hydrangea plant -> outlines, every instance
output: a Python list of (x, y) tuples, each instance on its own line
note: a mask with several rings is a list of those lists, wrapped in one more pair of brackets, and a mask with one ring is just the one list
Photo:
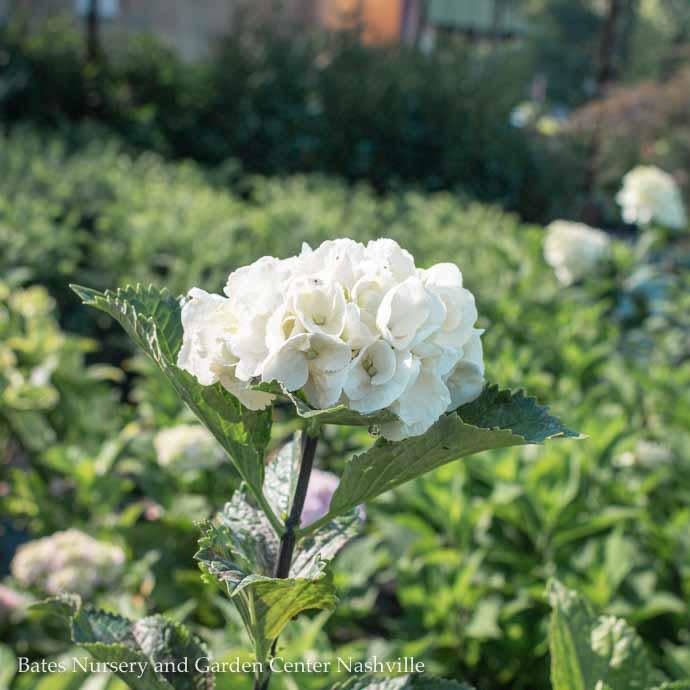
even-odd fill
[[(220, 513), (204, 525), (196, 558), (205, 576), (217, 581), (238, 609), (260, 663), (253, 682), (256, 690), (270, 687), (270, 663), (283, 630), (294, 617), (308, 610), (333, 608), (337, 600), (329, 563), (362, 526), (362, 504), (439, 466), (485, 450), (545, 442), (549, 438), (577, 436), (528, 395), (485, 384), (483, 357), (474, 296), (464, 287), (459, 267), (447, 263), (418, 270), (411, 255), (389, 239), (362, 244), (338, 239), (284, 260), (265, 257), (230, 274), (223, 297), (194, 288), (179, 300), (166, 291), (138, 286), (104, 292), (73, 286), (83, 301), (113, 316), (156, 363), (199, 420), (220, 443), (244, 481)], [(201, 642), (178, 624), (156, 616), (135, 623), (91, 608), (72, 595), (53, 601), (53, 608), (71, 619), (74, 641), (88, 648), (97, 659), (181, 659), (207, 655)], [(325, 425), (365, 426), (378, 438), (369, 449), (351, 458), (337, 482), (312, 470), (320, 434)], [(212, 688), (213, 675), (203, 669), (184, 676), (154, 669), (144, 681), (126, 676), (131, 688)], [(278, 403), (290, 405), (303, 428), (267, 463), (266, 452), (271, 435), (272, 409)], [(463, 688), (458, 682), (403, 678), (388, 686), (371, 679), (349, 679), (347, 687)]]

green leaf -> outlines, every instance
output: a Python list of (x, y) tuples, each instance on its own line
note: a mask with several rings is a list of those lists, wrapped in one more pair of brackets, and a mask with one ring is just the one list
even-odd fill
[(575, 433), (566, 428), (533, 398), (526, 397), (522, 391), (513, 394), (508, 391), (501, 391), (495, 386), (488, 386), (478, 399), (439, 419), (426, 433), (397, 442), (389, 442), (381, 439), (369, 450), (352, 458), (346, 467), (340, 483), (331, 501), (329, 515), (317, 524), (327, 521), (333, 516), (350, 510), (356, 506), (442, 465), (466, 456), (486, 450), (533, 443), (541, 443), (547, 439), (559, 437), (578, 437)]
[[(107, 612), (82, 605), (81, 598), (76, 595), (65, 595), (41, 602), (32, 608), (40, 611), (53, 613), (69, 620), (72, 641), (89, 652), (96, 661), (105, 662), (128, 663), (132, 670), (114, 672), (134, 690), (212, 690), (215, 686), (213, 675), (196, 671), (195, 663), (198, 658), (208, 656), (208, 652), (202, 642), (182, 625), (158, 615), (135, 621)], [(186, 670), (163, 669), (159, 664), (168, 663), (184, 664), (186, 659)]]
[(263, 500), (261, 492), (264, 474), (264, 453), (270, 437), (271, 411), (254, 412), (249, 410), (219, 384), (203, 387), (189, 374), (176, 366), (177, 357), (182, 341), (181, 307), (178, 301), (168, 291), (137, 285), (103, 293), (73, 284), (72, 288), (84, 303), (104, 311), (118, 321), (132, 338), (157, 364), (181, 397), (226, 450), (240, 474), (259, 501)]
[(352, 678), (336, 685), (331, 690), (474, 690), (471, 686), (451, 680), (438, 679), (422, 676), (405, 675), (394, 678), (383, 679), (372, 676), (366, 676), (359, 678)]
[(11, 684), (16, 672), (16, 657), (11, 648), (5, 645), (0, 645), (0, 690), (9, 690)]
[(458, 416), (466, 423), (483, 429), (508, 430), (524, 439), (524, 443), (537, 444), (553, 438), (561, 437), (580, 438), (579, 434), (565, 427), (559, 419), (550, 415), (547, 407), (540, 405), (534, 397), (528, 397), (522, 389), (516, 392), (501, 389), (494, 383), (486, 387), (480, 396), (475, 400), (460, 407), (457, 411)]
[(585, 599), (556, 581), (552, 581), (549, 586), (549, 597), (552, 608), (552, 614), (549, 631), (549, 640), (551, 655), (551, 678), (554, 690), (598, 690), (603, 687), (612, 690), (648, 690), (663, 680), (651, 663), (641, 640), (633, 628), (623, 620), (610, 616), (597, 616)]

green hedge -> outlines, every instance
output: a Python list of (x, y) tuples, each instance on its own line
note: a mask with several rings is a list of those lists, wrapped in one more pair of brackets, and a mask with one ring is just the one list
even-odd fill
[(0, 31), (0, 49), (8, 58), (1, 68), (0, 118), (9, 123), (28, 120), (53, 126), (66, 121), (97, 120), (120, 134), (130, 144), (177, 158), (187, 157), (215, 167), (237, 157), (248, 172), (266, 174), (325, 172), (353, 180), (366, 180), (378, 190), (413, 184), (427, 190), (458, 188), (478, 200), (497, 202), (533, 220), (547, 216), (557, 190), (567, 199), (566, 177), (553, 173), (558, 161), (530, 139), (530, 135), (509, 125), (510, 110), (524, 96), (528, 75), (520, 47), (497, 48), (487, 55), (455, 45), (440, 48), (429, 56), (405, 48), (363, 45), (354, 34), (288, 36), (249, 22), (223, 39), (209, 61), (185, 64), (173, 52), (149, 39), (136, 39), (112, 48), (109, 60), (98, 66), (84, 64), (81, 36), (59, 22), (28, 33), (9, 27)]

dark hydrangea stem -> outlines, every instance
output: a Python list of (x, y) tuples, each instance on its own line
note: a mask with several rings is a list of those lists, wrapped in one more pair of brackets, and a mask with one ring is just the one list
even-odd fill
[[(300, 524), (318, 441), (318, 436), (305, 433), (303, 437), (302, 455), (297, 483), (290, 512), (285, 524), (285, 529), (281, 537), (278, 558), (274, 576), (283, 580), (288, 577), (293, 557), (297, 534)], [(267, 690), (270, 682), (270, 675), (266, 675), (263, 680), (255, 682), (255, 690)], [(275, 654), (276, 639), (273, 644), (271, 655)]]
[(275, 574), (275, 578), (288, 578), (296, 541), (296, 533), (299, 528), (315, 454), (318, 437), (305, 434), (302, 451), (302, 456), (296, 489), (291, 509), (285, 524), (285, 530), (281, 538), (278, 559)]

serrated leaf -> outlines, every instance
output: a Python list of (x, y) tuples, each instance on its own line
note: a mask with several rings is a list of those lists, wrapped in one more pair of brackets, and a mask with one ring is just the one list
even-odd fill
[(350, 460), (331, 501), (328, 519), (333, 516), (350, 510), (356, 506), (444, 464), (481, 451), (525, 444), (540, 443), (550, 438), (578, 436), (565, 427), (534, 399), (525, 396), (523, 392), (513, 393), (501, 391), (495, 386), (489, 386), (478, 399), (439, 419), (426, 433), (397, 442), (379, 440), (372, 448)]
[(120, 323), (133, 340), (153, 359), (185, 402), (222, 445), (244, 480), (259, 499), (264, 475), (264, 453), (270, 437), (271, 411), (254, 412), (249, 410), (219, 384), (203, 387), (190, 375), (176, 366), (177, 355), (182, 342), (181, 308), (179, 303), (167, 290), (137, 285), (103, 293), (73, 284), (72, 288), (84, 303), (106, 312)]
[(320, 567), (320, 562), (332, 560), (343, 547), (359, 533), (363, 521), (359, 509), (356, 508), (350, 512), (333, 519), (314, 532), (300, 539), (290, 570), (291, 577), (314, 577)]
[(579, 434), (565, 427), (559, 419), (549, 414), (548, 408), (539, 404), (536, 398), (527, 396), (523, 390), (513, 392), (499, 388), (495, 383), (486, 387), (477, 399), (460, 407), (457, 411), (458, 416), (467, 424), (486, 429), (500, 429), (509, 430), (515, 435), (521, 436), (525, 443), (534, 444), (542, 443), (549, 439), (560, 437), (579, 438)]
[[(72, 641), (89, 652), (97, 662), (124, 662), (132, 665), (132, 671), (115, 671), (117, 675), (134, 690), (212, 690), (215, 686), (213, 675), (195, 670), (195, 660), (209, 654), (203, 643), (182, 625), (158, 615), (135, 621), (81, 604), (81, 598), (75, 595), (66, 595), (38, 603), (34, 608), (43, 612), (51, 612), (69, 621)], [(187, 671), (158, 670), (155, 665), (165, 662), (183, 663), (187, 659)]]
[(366, 676), (359, 678), (353, 678), (333, 686), (332, 690), (474, 690), (470, 685), (451, 680), (439, 679), (415, 675), (406, 675), (393, 678), (384, 679), (371, 676)]
[(604, 687), (613, 690), (648, 690), (661, 682), (662, 678), (652, 665), (642, 642), (635, 630), (623, 620), (610, 616), (597, 616), (585, 599), (556, 581), (552, 581), (549, 586), (549, 597), (552, 609), (549, 631), (549, 640), (551, 656), (551, 677), (553, 690), (599, 690)]

